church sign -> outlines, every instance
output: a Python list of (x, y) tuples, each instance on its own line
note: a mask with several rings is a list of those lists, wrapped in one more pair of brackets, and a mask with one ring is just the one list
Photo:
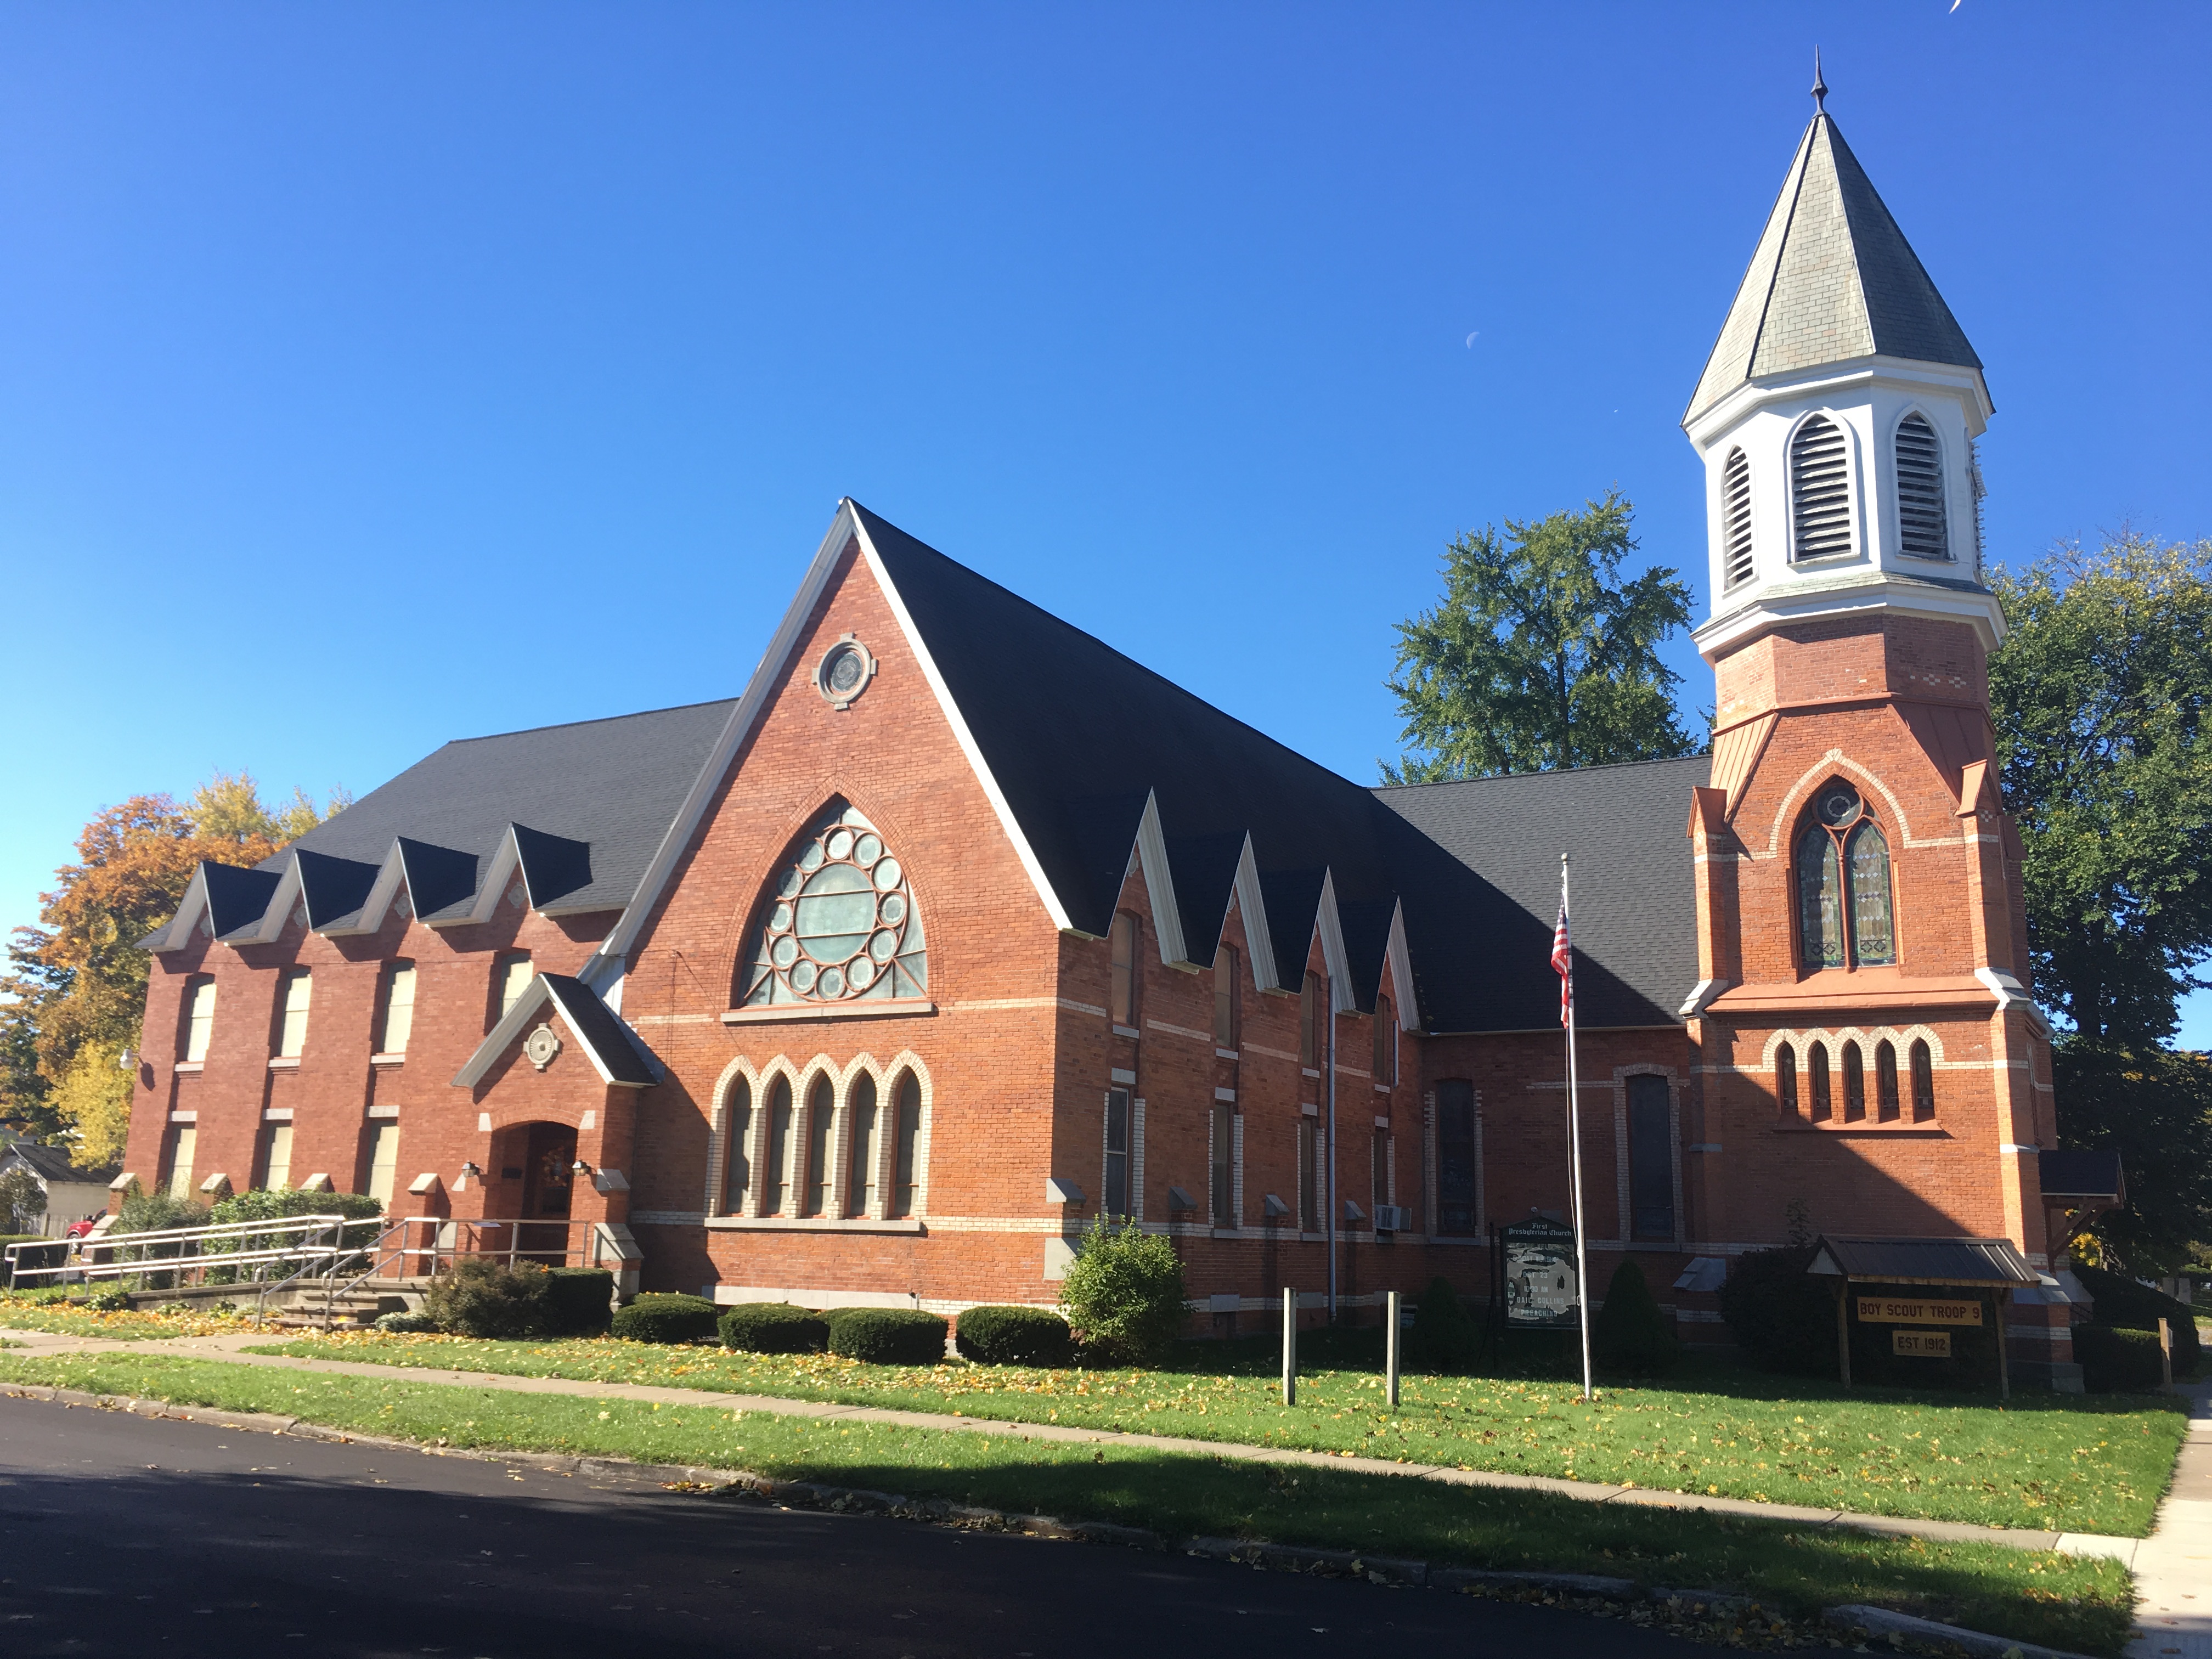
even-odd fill
[(1504, 1320), (1509, 1326), (1520, 1328), (1572, 1328), (1578, 1322), (1580, 1292), (1571, 1228), (1547, 1218), (1538, 1218), (1498, 1228), (1500, 1249), (1494, 1254), (1502, 1265)]
[(1984, 1322), (1984, 1305), (1979, 1298), (1931, 1299), (1909, 1299), (1860, 1294), (1856, 1297), (1856, 1317), (1862, 1323), (1877, 1323), (1981, 1327)]

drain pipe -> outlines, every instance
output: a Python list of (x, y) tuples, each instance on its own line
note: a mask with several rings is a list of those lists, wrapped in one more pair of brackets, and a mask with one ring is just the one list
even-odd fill
[(1338, 1241), (1339, 1203), (1337, 1191), (1337, 1066), (1336, 1054), (1337, 1024), (1334, 1003), (1334, 982), (1328, 984), (1326, 1064), (1327, 1067), (1327, 1158), (1326, 1248), (1328, 1258), (1328, 1323), (1333, 1327), (1338, 1323)]

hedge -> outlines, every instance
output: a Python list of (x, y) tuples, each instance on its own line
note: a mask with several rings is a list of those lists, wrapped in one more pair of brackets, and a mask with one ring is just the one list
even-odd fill
[(844, 1308), (830, 1310), (827, 1317), (829, 1349), (831, 1352), (862, 1362), (887, 1364), (933, 1364), (944, 1359), (948, 1322), (942, 1316), (914, 1309)]
[(1672, 1368), (1680, 1352), (1672, 1319), (1657, 1305), (1639, 1265), (1633, 1259), (1623, 1261), (1614, 1273), (1603, 1303), (1592, 1322), (1592, 1338), (1596, 1364), (1611, 1370), (1638, 1377), (1657, 1376)]
[(551, 1269), (546, 1299), (547, 1328), (550, 1334), (583, 1336), (605, 1334), (610, 1329), (614, 1290), (612, 1272), (605, 1268), (563, 1267)]
[(767, 1353), (821, 1352), (829, 1344), (829, 1323), (819, 1313), (786, 1303), (756, 1303), (733, 1305), (723, 1313), (717, 1327), (723, 1346), (735, 1351)]
[(1746, 1356), (1765, 1369), (1802, 1375), (1833, 1376), (1838, 1366), (1835, 1300), (1831, 1281), (1814, 1278), (1807, 1272), (1817, 1247), (1808, 1243), (1747, 1253), (1736, 1259), (1719, 1293), (1720, 1312)]
[(958, 1315), (956, 1340), (957, 1351), (969, 1359), (987, 1364), (1059, 1367), (1069, 1364), (1073, 1354), (1073, 1334), (1066, 1320), (1051, 1310), (1015, 1305), (986, 1306), (967, 1309)]
[(647, 1293), (614, 1313), (611, 1323), (611, 1334), (617, 1338), (649, 1343), (674, 1344), (714, 1340), (718, 1305), (703, 1298), (686, 1294)]
[(2075, 1357), (2083, 1368), (2085, 1389), (2093, 1393), (2130, 1392), (2156, 1392), (2161, 1385), (2162, 1370), (2155, 1333), (2114, 1328), (2100, 1322), (2075, 1326), (2072, 1332)]
[(526, 1261), (510, 1268), (490, 1256), (458, 1257), (449, 1270), (435, 1274), (426, 1289), (421, 1310), (441, 1330), (472, 1339), (514, 1340), (544, 1335), (548, 1328), (551, 1274), (544, 1267)]
[(2121, 1274), (2090, 1267), (2075, 1267), (2075, 1275), (2094, 1299), (2095, 1322), (2117, 1328), (2154, 1334), (2158, 1320), (2166, 1319), (2172, 1332), (2173, 1370), (2178, 1376), (2196, 1374), (2202, 1350), (2196, 1327), (2194, 1310), (2181, 1301)]

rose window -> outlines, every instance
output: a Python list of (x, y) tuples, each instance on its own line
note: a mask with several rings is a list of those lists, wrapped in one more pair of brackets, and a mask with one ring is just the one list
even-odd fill
[(866, 818), (856, 808), (835, 807), (801, 843), (798, 855), (775, 885), (747, 967), (743, 1006), (919, 997), (927, 991), (927, 957), (922, 928), (905, 871)]

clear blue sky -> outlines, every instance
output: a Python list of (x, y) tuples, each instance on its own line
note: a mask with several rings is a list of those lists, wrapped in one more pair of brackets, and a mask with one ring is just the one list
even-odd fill
[[(1355, 779), (1395, 750), (1391, 624), (1432, 599), (1440, 549), (1462, 527), (1567, 507), (1618, 483), (1637, 504), (1644, 555), (1704, 583), (1698, 471), (1676, 424), (1806, 118), (1813, 44), (1825, 48), (1832, 109), (1986, 362), (1998, 412), (1984, 447), (1991, 552), (2012, 562), (2128, 517), (2172, 538), (2212, 533), (2204, 88), (2212, 9), (1917, 2), (1892, 5), (1466, 6), (5, 5), (0, 25), (0, 585), (12, 697), (1, 730), (0, 925), (24, 923), (80, 824), (106, 804), (244, 766), (274, 789), (369, 788), (447, 738), (733, 695), (843, 493)], [(1710, 677), (1678, 640), (1686, 709), (1710, 699)]]

